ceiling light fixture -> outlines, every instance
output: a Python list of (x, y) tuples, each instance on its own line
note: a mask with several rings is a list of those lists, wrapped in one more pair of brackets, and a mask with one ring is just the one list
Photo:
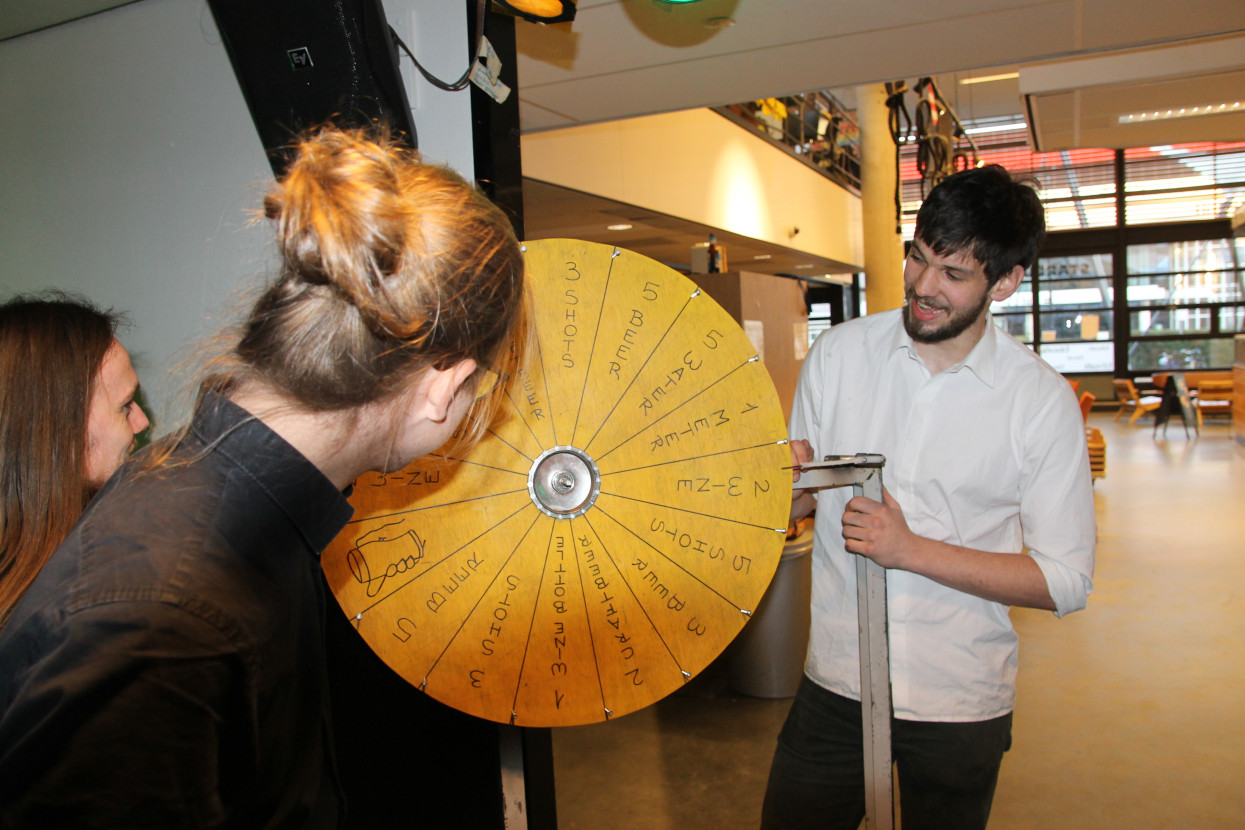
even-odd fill
[(1019, 77), (1019, 71), (983, 76), (964, 78), (959, 80), (960, 85), (968, 85), (1020, 78)]
[(607, 226), (607, 230), (614, 231), (622, 231), (629, 230), (633, 228), (633, 224), (613, 224)]
[(1028, 125), (1023, 121), (998, 124), (992, 124), (977, 126), (966, 127), (965, 132), (973, 136), (1016, 130), (1026, 130)]
[(493, 0), (500, 9), (530, 22), (543, 23), (552, 23), (570, 21), (574, 20), (576, 11), (575, 0)]
[(753, 256), (753, 260), (768, 260), (772, 259), (772, 255), (768, 254), (758, 254)]
[(1127, 114), (1118, 116), (1118, 124), (1129, 124), (1214, 115), (1222, 114), (1239, 113), (1245, 105), (1242, 101), (1225, 102), (1216, 104), (1158, 110)]

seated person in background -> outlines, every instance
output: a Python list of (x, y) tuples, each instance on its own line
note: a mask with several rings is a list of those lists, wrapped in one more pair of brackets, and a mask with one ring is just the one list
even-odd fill
[(148, 418), (134, 399), (139, 383), (125, 348), (115, 339), (118, 317), (58, 291), (17, 297), (0, 306), (0, 626), (104, 482), (118, 469), (135, 445), (135, 437), (149, 426)]
[[(525, 305), (521, 248), (504, 214), (454, 172), (428, 164), (388, 139), (326, 129), (307, 139), (263, 206), (276, 226), (280, 270), (262, 290), (228, 353), (208, 366), (191, 423), (129, 461), (97, 496), (0, 631), (0, 825), (7, 829), (63, 827), (188, 828), (332, 828), (342, 826), (344, 809), (333, 750), (324, 638), (326, 595), (318, 554), (346, 525), (353, 511), (342, 492), (364, 471), (395, 472), (452, 438), (466, 446), (487, 428), (505, 387), (476, 398), (478, 378), (508, 356)], [(457, 430), (469, 409), (473, 421)]]

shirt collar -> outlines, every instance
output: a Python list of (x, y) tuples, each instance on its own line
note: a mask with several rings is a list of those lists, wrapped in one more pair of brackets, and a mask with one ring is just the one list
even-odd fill
[(996, 385), (996, 377), (998, 346), (998, 339), (1002, 333), (988, 315), (985, 331), (980, 339), (962, 363), (957, 365), (953, 370), (964, 367), (972, 371), (983, 383), (992, 388)]
[[(948, 372), (957, 372), (965, 368), (971, 371), (978, 379), (991, 388), (995, 386), (996, 376), (999, 331), (993, 321), (988, 318), (985, 332), (970, 352), (963, 360), (946, 370)], [(892, 327), (887, 352), (894, 353), (905, 351), (908, 357), (924, 364), (915, 348), (915, 344), (902, 323), (902, 308), (894, 311), (895, 323)]]
[(209, 392), (205, 396), (192, 422), (191, 433), (204, 444), (205, 451), (221, 453), (256, 482), (288, 517), (315, 553), (319, 554), (343, 528), (354, 512), (344, 495), (310, 461), (253, 415), (217, 393)]

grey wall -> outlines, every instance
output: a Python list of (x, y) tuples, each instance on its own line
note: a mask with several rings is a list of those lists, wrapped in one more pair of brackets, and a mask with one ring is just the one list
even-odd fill
[[(273, 260), (267, 225), (250, 222), (272, 174), (209, 11), (203, 0), (145, 0), (0, 43), (0, 297), (48, 287), (65, 288), (129, 313), (133, 326), (122, 334), (162, 428), (184, 415), (185, 365), (193, 365), (197, 344), (227, 323)], [(434, 0), (386, 0), (389, 20), (425, 66), (442, 77), (456, 78), (467, 65), (466, 4)], [(404, 55), (402, 63), (422, 149), (429, 159), (448, 163), (472, 178), (469, 92), (443, 93), (417, 78)]]

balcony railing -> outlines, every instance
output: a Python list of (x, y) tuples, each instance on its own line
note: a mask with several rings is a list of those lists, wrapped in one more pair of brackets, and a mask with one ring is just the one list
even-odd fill
[(801, 95), (767, 99), (715, 108), (717, 112), (768, 140), (773, 144), (839, 184), (856, 193), (860, 193), (860, 136), (859, 127), (853, 116), (828, 92), (813, 92)]

